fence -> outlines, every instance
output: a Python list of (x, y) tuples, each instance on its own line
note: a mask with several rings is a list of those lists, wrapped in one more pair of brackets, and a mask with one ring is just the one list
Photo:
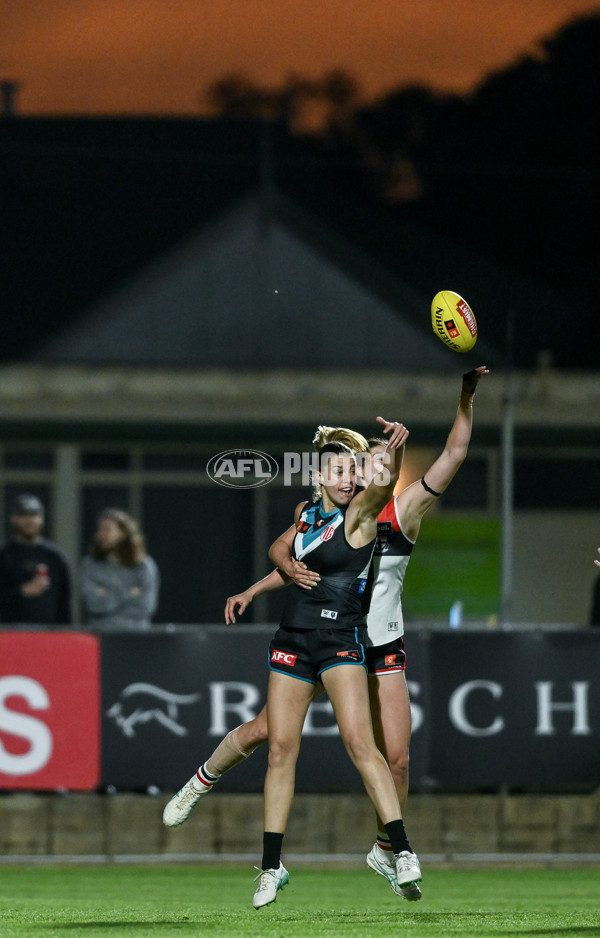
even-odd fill
[[(177, 789), (229, 729), (254, 716), (264, 704), (267, 678), (267, 646), (273, 627), (160, 627), (151, 633), (95, 635), (68, 631), (0, 631), (0, 789), (89, 791), (110, 786), (120, 791), (145, 791), (150, 785), (166, 791)], [(409, 633), (407, 674), (412, 704), (411, 788), (413, 792), (591, 792), (600, 784), (600, 709), (599, 674), (600, 631), (577, 629), (537, 629), (518, 631), (436, 631), (425, 628)], [(306, 721), (297, 777), (298, 792), (359, 792), (362, 785), (343, 748), (326, 698), (313, 702)], [(261, 792), (265, 773), (265, 747), (220, 781), (220, 792)]]

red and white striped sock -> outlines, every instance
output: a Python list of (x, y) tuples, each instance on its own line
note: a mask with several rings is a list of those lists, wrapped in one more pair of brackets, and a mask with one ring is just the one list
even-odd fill
[(379, 848), (391, 854), (392, 852), (392, 848), (391, 843), (386, 831), (382, 831), (378, 830), (377, 835), (377, 839), (376, 841)]
[(201, 767), (199, 767), (196, 773), (196, 777), (201, 786), (199, 789), (207, 788), (211, 789), (220, 776), (208, 772), (206, 768), (206, 762)]

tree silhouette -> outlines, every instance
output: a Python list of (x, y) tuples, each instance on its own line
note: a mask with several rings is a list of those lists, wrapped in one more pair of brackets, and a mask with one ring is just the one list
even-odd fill
[(210, 85), (205, 96), (211, 109), (218, 115), (233, 118), (267, 119), (283, 123), (290, 130), (298, 132), (312, 131), (320, 134), (324, 139), (335, 135), (353, 119), (358, 89), (356, 82), (350, 74), (342, 69), (334, 69), (325, 73), (320, 79), (310, 80), (294, 73), (290, 74), (281, 87), (270, 88), (254, 83), (242, 74), (236, 73), (225, 76)]
[[(211, 86), (209, 99), (220, 115), (261, 117), (283, 122), (292, 132), (312, 132), (340, 185), (382, 202), (419, 223), (439, 229), (443, 219), (449, 235), (485, 251), (491, 256), (581, 298), (582, 328), (592, 328), (599, 307), (596, 297), (598, 225), (600, 210), (600, 75), (597, 65), (597, 50), (600, 46), (600, 15), (594, 14), (571, 21), (511, 67), (490, 74), (471, 95), (444, 95), (420, 86), (402, 87), (367, 105), (360, 103), (355, 78), (336, 69), (315, 82), (292, 75), (280, 89), (266, 90), (239, 76), (230, 76)], [(573, 330), (565, 329), (565, 339), (555, 351), (560, 364), (579, 361), (597, 368), (597, 352), (591, 343), (583, 350)]]

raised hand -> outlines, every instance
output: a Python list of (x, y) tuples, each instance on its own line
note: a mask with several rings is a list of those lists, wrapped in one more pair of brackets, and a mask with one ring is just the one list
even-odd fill
[(489, 374), (489, 371), (486, 366), (480, 366), (468, 372), (463, 374), (462, 383), (462, 390), (468, 394), (474, 394), (480, 379), (483, 375)]
[(408, 429), (401, 423), (394, 421), (388, 421), (379, 416), (375, 419), (383, 426), (383, 434), (390, 434), (388, 441), (388, 449), (398, 449), (405, 443), (409, 435)]

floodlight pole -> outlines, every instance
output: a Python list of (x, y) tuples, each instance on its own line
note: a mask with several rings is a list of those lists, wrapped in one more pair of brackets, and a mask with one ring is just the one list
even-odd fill
[(507, 332), (506, 336), (507, 360), (502, 417), (501, 442), (501, 586), (500, 623), (502, 628), (509, 628), (512, 619), (513, 587), (514, 496), (514, 394), (513, 349), (514, 311), (510, 310), (507, 317)]

